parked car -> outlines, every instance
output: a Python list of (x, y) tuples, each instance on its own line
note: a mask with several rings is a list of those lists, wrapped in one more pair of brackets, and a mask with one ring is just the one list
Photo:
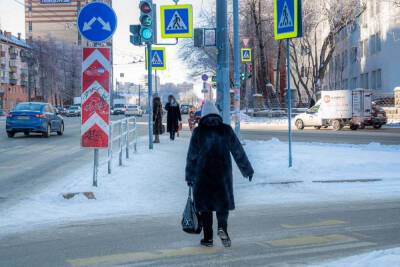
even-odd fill
[(125, 113), (125, 105), (123, 104), (114, 104), (114, 105), (111, 112), (112, 115), (124, 115)]
[(25, 103), (20, 103), (7, 115), (6, 122), (6, 129), (8, 137), (11, 138), (17, 133), (22, 132), (27, 136), (32, 132), (37, 133), (41, 133), (45, 137), (49, 137), (52, 132), (57, 132), (58, 135), (63, 135), (64, 131), (64, 122), (61, 116), (57, 115), (55, 110), (52, 105), (47, 103), (33, 102), (23, 102)]
[(187, 104), (182, 104), (180, 107), (182, 115), (183, 114), (189, 114), (189, 112), (193, 107), (193, 105)]
[(371, 126), (376, 129), (380, 129), (381, 127), (387, 123), (387, 118), (386, 113), (383, 108), (378, 105), (374, 102), (372, 102), (372, 109), (371, 116), (365, 119), (364, 120), (362, 124), (361, 123), (360, 128), (364, 128), (366, 126)]
[(71, 106), (67, 109), (67, 110), (65, 114), (68, 117), (80, 117), (81, 115), (81, 107), (77, 105), (73, 105)]
[(143, 114), (143, 111), (140, 106), (136, 105), (128, 104), (126, 105), (125, 106), (125, 116), (140, 116), (140, 118)]
[(68, 110), (64, 107), (59, 106), (55, 106), (56, 112), (56, 113), (60, 115), (65, 116), (65, 115), (67, 111)]

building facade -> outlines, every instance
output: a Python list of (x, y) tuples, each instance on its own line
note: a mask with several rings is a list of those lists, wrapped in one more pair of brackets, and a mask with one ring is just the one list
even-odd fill
[[(29, 40), (40, 39), (38, 38), (44, 39), (51, 36), (53, 39), (65, 41), (72, 44), (81, 45), (87, 45), (86, 41), (83, 40), (77, 29), (76, 23), (78, 14), (80, 9), (89, 2), (93, 0), (25, 0), (25, 20), (26, 38)], [(103, 0), (102, 2), (112, 5), (112, 0)]]
[(22, 41), (20, 34), (16, 37), (9, 32), (4, 32), (0, 30), (0, 108), (7, 111), (13, 108), (18, 102), (28, 101), (29, 71), (28, 66), (30, 48), (23, 39)]
[(367, 0), (365, 10), (356, 22), (342, 30), (335, 38), (335, 42), (336, 48), (332, 59), (329, 64), (329, 68), (326, 76), (322, 83), (322, 89), (326, 90), (343, 89), (348, 89), (352, 90), (356, 88), (372, 89), (374, 93), (375, 98), (393, 97), (393, 90), (400, 85), (400, 77), (398, 69), (400, 58), (400, 7), (395, 7), (390, 1), (372, 0)]

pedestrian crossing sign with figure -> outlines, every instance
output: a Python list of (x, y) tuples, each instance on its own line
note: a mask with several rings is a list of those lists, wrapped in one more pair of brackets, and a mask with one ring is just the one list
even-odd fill
[(161, 34), (162, 38), (193, 38), (193, 12), (192, 5), (166, 5), (160, 7), (161, 23)]
[[(151, 53), (152, 65), (152, 69), (155, 70), (166, 70), (166, 56), (165, 47), (152, 47)], [(147, 68), (147, 61), (148, 55), (147, 48), (146, 50), (146, 70)]]
[(252, 60), (252, 52), (251, 48), (242, 48), (241, 51), (241, 61), (244, 62), (251, 62)]
[(302, 33), (301, 0), (274, 0), (274, 34), (276, 40), (301, 37)]

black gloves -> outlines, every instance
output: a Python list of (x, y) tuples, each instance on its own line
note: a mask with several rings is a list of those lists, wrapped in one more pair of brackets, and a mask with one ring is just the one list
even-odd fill
[(249, 181), (251, 182), (253, 177), (253, 174), (252, 174), (248, 176)]
[(194, 186), (193, 185), (193, 181), (187, 181), (187, 185), (190, 187)]

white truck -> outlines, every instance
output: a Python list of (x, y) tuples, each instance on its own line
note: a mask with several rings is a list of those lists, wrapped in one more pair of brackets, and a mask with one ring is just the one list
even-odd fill
[(321, 99), (312, 107), (305, 112), (296, 116), (294, 120), (297, 129), (301, 130), (305, 127), (314, 127), (319, 130), (322, 127), (326, 128), (332, 126), (334, 130), (340, 130), (345, 126), (350, 126), (351, 130), (356, 130), (363, 125), (363, 121), (371, 117), (372, 107), (372, 94), (371, 90), (357, 89), (355, 90), (345, 90), (321, 91)]

